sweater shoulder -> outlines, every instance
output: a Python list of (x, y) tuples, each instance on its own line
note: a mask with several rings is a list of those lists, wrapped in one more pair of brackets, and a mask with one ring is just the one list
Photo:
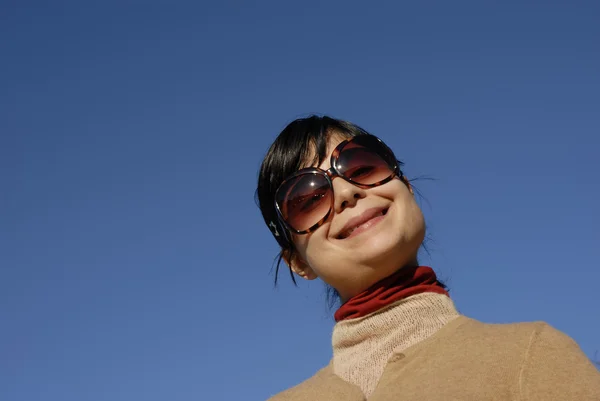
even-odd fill
[(338, 400), (353, 400), (362, 399), (362, 394), (359, 388), (346, 382), (335, 374), (330, 364), (320, 369), (316, 374), (300, 383), (269, 398), (268, 401), (311, 401), (325, 399)]
[(490, 341), (495, 343), (510, 342), (517, 340), (522, 340), (527, 347), (532, 335), (543, 331), (552, 331), (553, 329), (550, 325), (542, 321), (510, 323), (488, 323), (465, 317), (461, 317), (462, 323), (456, 329), (453, 334), (464, 338), (473, 339), (473, 337), (481, 338), (481, 340)]
[(290, 401), (299, 400), (299, 394), (306, 394), (307, 390), (311, 388), (311, 383), (317, 380), (316, 377), (320, 371), (313, 376), (307, 379), (292, 387), (278, 393), (274, 395), (267, 399), (267, 401)]
[(274, 395), (267, 399), (267, 401), (292, 401), (301, 400), (307, 392), (307, 391), (311, 389), (311, 383), (315, 381), (315, 375), (309, 378), (292, 387), (278, 393)]
[(522, 361), (530, 345), (531, 340), (535, 333), (543, 332), (552, 328), (546, 323), (541, 321), (512, 323), (487, 323), (463, 316), (461, 316), (442, 329), (440, 333), (429, 341), (425, 340), (421, 346), (417, 345), (417, 349), (425, 354), (434, 354), (443, 351), (447, 355), (451, 355), (459, 358), (472, 357), (481, 361), (491, 362), (502, 354), (502, 358), (509, 356), (515, 365)]
[(574, 339), (562, 332), (547, 324), (539, 324), (531, 335), (526, 361), (521, 372), (520, 389), (522, 400), (546, 400), (551, 399), (587, 401), (600, 399), (600, 371), (584, 353)]
[(312, 393), (316, 387), (320, 387), (324, 384), (325, 378), (331, 374), (331, 369), (329, 365), (317, 371), (314, 375), (294, 386), (270, 397), (267, 401), (288, 401), (305, 400), (308, 394)]

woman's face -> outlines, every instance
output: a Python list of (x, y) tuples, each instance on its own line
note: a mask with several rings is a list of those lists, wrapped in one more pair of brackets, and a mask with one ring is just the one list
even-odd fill
[[(334, 209), (328, 221), (312, 233), (304, 235), (292, 235), (297, 252), (292, 259), (286, 258), (293, 271), (307, 279), (319, 277), (338, 291), (343, 301), (357, 294), (406, 265), (416, 261), (417, 253), (425, 234), (425, 225), (423, 215), (409, 188), (404, 182), (397, 178), (381, 186), (365, 189), (356, 186), (336, 176), (333, 180), (334, 196)], [(344, 138), (333, 134), (328, 141), (328, 155), (329, 155)], [(330, 160), (329, 157), (318, 167), (326, 171), (330, 166)], [(367, 220), (352, 231), (356, 223)]]

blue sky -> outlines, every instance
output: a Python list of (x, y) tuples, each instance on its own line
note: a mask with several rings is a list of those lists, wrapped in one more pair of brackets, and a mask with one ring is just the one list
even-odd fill
[(5, 1), (0, 12), (0, 186), (0, 399), (9, 401), (261, 400), (306, 378), (329, 360), (332, 313), (326, 306), (323, 284), (314, 282), (294, 288), (285, 274), (276, 290), (270, 270), (277, 249), (253, 200), (259, 162), (273, 139), (290, 120), (311, 113), (324, 113), (353, 121), (384, 139), (405, 163), (408, 177), (428, 176), (436, 179), (415, 182), (427, 200), (422, 202), (431, 238), (423, 263), (431, 265), (448, 284), (456, 304), (464, 314), (487, 322), (546, 321), (573, 337), (591, 358), (600, 347), (598, 243), (600, 64), (600, 4), (596, 2), (465, 1), (397, 2), (260, 2), (27, 2)]

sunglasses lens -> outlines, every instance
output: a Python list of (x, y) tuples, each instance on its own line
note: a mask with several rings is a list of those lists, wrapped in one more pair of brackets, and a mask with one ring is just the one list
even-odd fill
[(370, 136), (357, 136), (345, 146), (340, 153), (337, 164), (338, 171), (348, 179), (359, 184), (366, 185), (374, 185), (382, 182), (391, 177), (394, 173), (395, 158), (393, 154), (385, 145), (375, 138)]
[(330, 209), (332, 201), (332, 191), (329, 182), (325, 176), (320, 174), (307, 173), (302, 175), (297, 176), (289, 180), (280, 187), (276, 195), (276, 200), (284, 220), (293, 228), (299, 231), (303, 231), (307, 230), (316, 224), (326, 216)]

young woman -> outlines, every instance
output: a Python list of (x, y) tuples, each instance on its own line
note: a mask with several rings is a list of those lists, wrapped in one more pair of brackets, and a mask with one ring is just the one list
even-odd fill
[(572, 400), (583, 401), (600, 400), (600, 374), (572, 339), (544, 323), (485, 324), (460, 315), (432, 269), (418, 264), (417, 254), (425, 236), (425, 222), (412, 190), (393, 152), (380, 140), (354, 124), (326, 117), (313, 116), (294, 121), (283, 130), (269, 150), (261, 166), (257, 191), (259, 205), (265, 222), (282, 249), (277, 271), (283, 258), (292, 274), (308, 280), (321, 279), (340, 297), (342, 305), (336, 312), (332, 338), (333, 356), (331, 362), (306, 381), (273, 397), (275, 401), (442, 400)]

